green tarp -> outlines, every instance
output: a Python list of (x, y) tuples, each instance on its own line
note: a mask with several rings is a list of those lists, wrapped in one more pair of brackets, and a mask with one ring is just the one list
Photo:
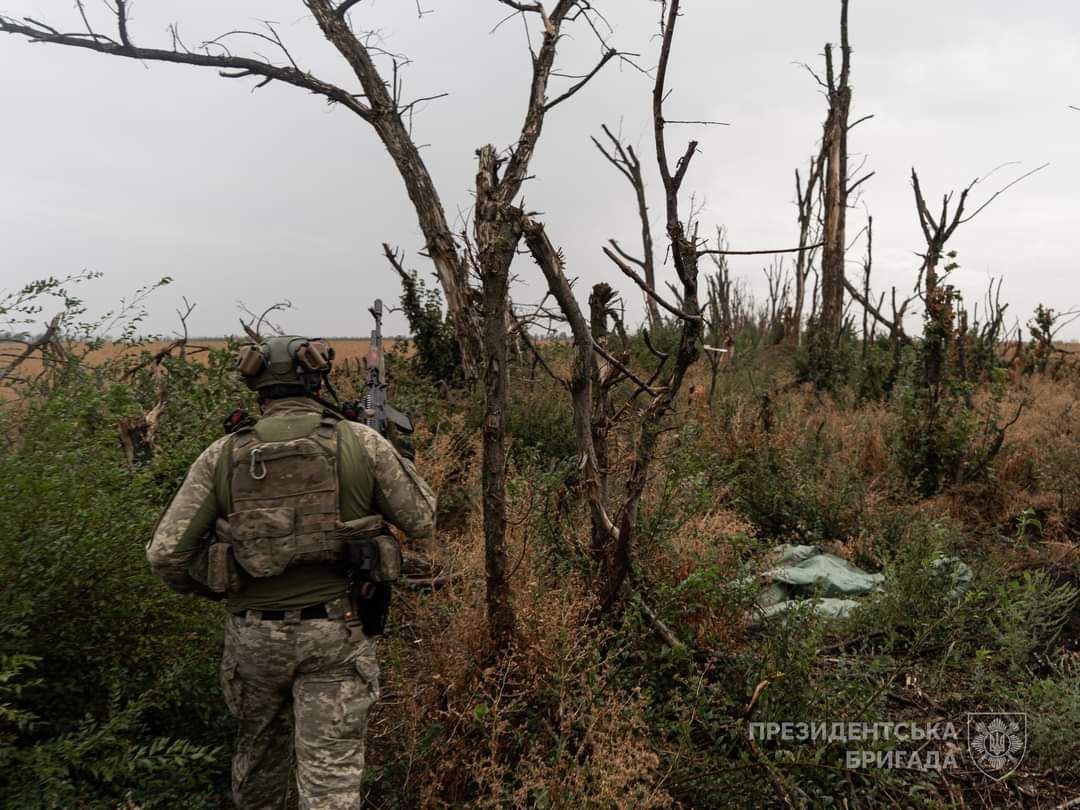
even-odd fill
[[(756, 619), (765, 619), (785, 612), (795, 605), (812, 598), (814, 611), (820, 616), (842, 617), (860, 603), (853, 597), (864, 596), (880, 589), (884, 582), (884, 576), (863, 571), (840, 557), (822, 551), (816, 546), (786, 544), (775, 548), (772, 566), (758, 575), (765, 586), (756, 599)], [(972, 582), (972, 572), (968, 566), (955, 558), (939, 557), (930, 564), (941, 573), (942, 588), (949, 588), (951, 595), (960, 595)]]

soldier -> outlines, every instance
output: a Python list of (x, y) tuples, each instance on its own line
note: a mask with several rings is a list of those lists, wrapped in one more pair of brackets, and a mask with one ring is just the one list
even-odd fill
[(381, 534), (379, 549), (394, 541), (378, 530), (384, 518), (414, 538), (428, 537), (434, 526), (435, 496), (413, 467), (386, 438), (367, 426), (345, 420), (316, 400), (333, 356), (325, 344), (283, 335), (243, 349), (238, 366), (248, 385), (257, 392), (263, 415), (213, 443), (198, 457), (160, 521), (146, 552), (151, 567), (174, 590), (223, 600), (227, 611), (221, 676), (226, 703), (240, 724), (232, 771), (233, 798), (241, 810), (284, 809), (294, 750), (301, 809), (322, 810), (359, 807), (367, 713), (380, 694), (373, 638), (361, 631), (354, 583), (343, 561), (351, 538)]

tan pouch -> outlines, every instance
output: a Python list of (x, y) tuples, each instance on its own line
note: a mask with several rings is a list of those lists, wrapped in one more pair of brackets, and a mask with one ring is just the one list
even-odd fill
[(400, 578), (402, 567), (402, 555), (399, 543), (389, 531), (381, 515), (374, 515), (343, 523), (338, 533), (347, 541), (350, 561), (359, 575), (368, 581), (379, 583), (390, 583)]
[(207, 585), (214, 591), (220, 593), (235, 593), (239, 591), (242, 583), (232, 544), (228, 543), (218, 542), (210, 545), (207, 571), (208, 577)]
[(213, 592), (224, 594), (238, 592), (243, 584), (239, 567), (235, 558), (231, 543), (213, 542), (201, 550), (189, 569), (190, 575)]
[(237, 561), (246, 572), (255, 577), (267, 577), (279, 575), (287, 568), (294, 556), (292, 537), (294, 532), (295, 512), (292, 507), (274, 507), (246, 510), (233, 513), (228, 518), (229, 529), (233, 542), (233, 551)]

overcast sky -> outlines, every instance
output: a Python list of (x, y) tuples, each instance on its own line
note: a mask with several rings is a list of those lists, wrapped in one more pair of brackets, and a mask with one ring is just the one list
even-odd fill
[[(134, 61), (8, 37), (0, 38), (0, 99), (3, 105), (0, 290), (86, 268), (105, 273), (83, 291), (95, 311), (162, 275), (176, 280), (152, 299), (149, 329), (171, 331), (181, 295), (199, 303), (189, 323), (193, 335), (235, 333), (238, 299), (256, 307), (287, 298), (296, 309), (281, 319), (287, 330), (310, 334), (365, 334), (371, 325), (365, 309), (375, 296), (396, 303), (399, 283), (380, 254), (383, 240), (406, 249), (409, 265), (430, 274), (417, 221), (396, 170), (367, 123), (296, 88), (273, 84), (251, 93), (252, 80), (222, 80), (213, 70)], [(1052, 165), (1009, 191), (953, 238), (962, 267), (954, 281), (969, 298), (981, 298), (991, 276), (1002, 276), (1011, 314), (1025, 322), (1039, 301), (1064, 310), (1080, 303), (1074, 238), (1080, 221), (1080, 113), (1068, 108), (1080, 102), (1080, 7), (1074, 0), (907, 0), (901, 4), (851, 0), (853, 118), (875, 115), (852, 132), (849, 149), (875, 173), (848, 221), (852, 234), (874, 215), (874, 287), (911, 287), (921, 241), (908, 177), (916, 165), (929, 200), (1013, 160), (975, 193), (976, 200), (1041, 162)], [(703, 233), (723, 224), (733, 249), (780, 248), (797, 241), (792, 174), (815, 151), (826, 103), (799, 61), (820, 65), (823, 43), (838, 39), (839, 0), (685, 0), (670, 77), (669, 118), (731, 121), (731, 127), (670, 127), (672, 151), (694, 136), (702, 146), (683, 187), (700, 202)], [(415, 0), (365, 0), (352, 13), (356, 25), (380, 31), (386, 48), (412, 58), (403, 75), (407, 97), (449, 93), (417, 114), (413, 130), (455, 228), (470, 208), (477, 146), (513, 144), (524, 110), (531, 67), (522, 23), (515, 19), (491, 32), (507, 10), (493, 0), (420, 0), (429, 13), (418, 19)], [(600, 253), (607, 238), (637, 246), (637, 216), (624, 179), (600, 158), (588, 139), (606, 122), (648, 157), (652, 149), (649, 78), (612, 62), (594, 83), (550, 114), (525, 188), (527, 208), (543, 212), (551, 238), (565, 249), (569, 273), (588, 285), (605, 279), (624, 292), (635, 319), (642, 309), (638, 294)], [(344, 63), (321, 37), (300, 1), (136, 0), (130, 34), (138, 45), (168, 47), (167, 24), (176, 20), (188, 45), (272, 18), (300, 65), (323, 78), (356, 88)], [(614, 28), (609, 41), (648, 67), (655, 65), (658, 4), (649, 0), (594, 0)], [(65, 30), (80, 30), (73, 0), (0, 0), (0, 13), (29, 15)], [(589, 31), (574, 27), (557, 63), (566, 73), (584, 73), (599, 54)], [(524, 256), (514, 266), (522, 281), (514, 299), (535, 300), (542, 285), (539, 270)], [(733, 258), (733, 271), (763, 291), (765, 257)], [(662, 237), (662, 205), (655, 166), (646, 159), (656, 233)], [(238, 39), (233, 52), (269, 51)], [(110, 15), (87, 0), (103, 29)], [(392, 333), (405, 327), (397, 314), (386, 324)]]

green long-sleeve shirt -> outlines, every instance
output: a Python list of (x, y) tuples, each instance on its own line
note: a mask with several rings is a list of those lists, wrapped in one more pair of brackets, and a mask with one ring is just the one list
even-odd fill
[[(419, 539), (429, 536), (434, 528), (436, 498), (410, 462), (402, 458), (385, 438), (365, 425), (344, 421), (337, 424), (340, 457), (338, 501), (341, 520), (347, 521), (378, 514), (411, 537)], [(195, 586), (188, 569), (207, 543), (216, 521), (231, 511), (227, 482), (219, 474), (219, 464), (230, 443), (228, 435), (214, 442), (199, 456), (159, 522), (146, 552), (151, 568), (175, 590), (189, 593)], [(322, 603), (342, 595), (345, 589), (344, 577), (329, 563), (309, 563), (289, 568), (277, 577), (249, 578), (238, 592), (228, 594), (228, 610), (259, 609), (289, 610)], [(270, 403), (256, 427), (257, 436), (264, 441), (280, 441), (309, 433), (318, 423), (323, 410), (319, 404), (307, 398), (287, 398)]]

